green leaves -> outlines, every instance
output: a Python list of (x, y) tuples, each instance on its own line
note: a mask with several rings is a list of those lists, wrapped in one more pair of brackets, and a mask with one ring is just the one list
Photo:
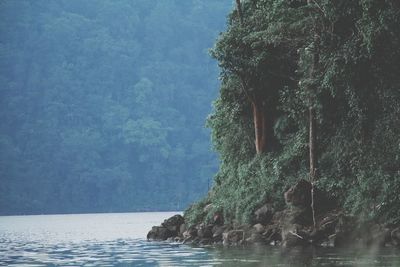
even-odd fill
[[(317, 137), (319, 161), (319, 178), (318, 185), (340, 200), (340, 204), (349, 211), (367, 219), (383, 216), (390, 221), (400, 222), (400, 214), (394, 211), (400, 206), (399, 198), (393, 195), (399, 172), (400, 100), (400, 67), (400, 31), (400, 7), (395, 0), (381, 1), (360, 0), (356, 1), (312, 1), (312, 5), (304, 1), (283, 1), (256, 0), (243, 2), (244, 24), (230, 19), (227, 31), (220, 36), (212, 52), (213, 56), (220, 62), (222, 81), (219, 98), (215, 103), (215, 112), (209, 119), (208, 125), (212, 128), (214, 145), (221, 158), (221, 166), (209, 201), (222, 203), (228, 219), (243, 221), (249, 220), (249, 210), (265, 199), (259, 196), (282, 201), (284, 186), (307, 176), (308, 164), (308, 108), (313, 107), (317, 114)], [(272, 119), (274, 136), (279, 143), (274, 150), (261, 156), (254, 153), (254, 136), (251, 103), (254, 99), (266, 104), (269, 109), (266, 114)]]

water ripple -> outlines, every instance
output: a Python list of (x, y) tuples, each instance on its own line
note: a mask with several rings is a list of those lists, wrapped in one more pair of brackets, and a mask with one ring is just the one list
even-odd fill
[(142, 214), (104, 214), (84, 215), (18, 216), (0, 217), (0, 266), (39, 266), (43, 267), (66, 266), (115, 266), (119, 267), (140, 266), (227, 266), (231, 267), (254, 266), (377, 266), (400, 266), (400, 252), (395, 249), (371, 250), (359, 252), (348, 250), (326, 249), (309, 249), (285, 251), (278, 248), (258, 246), (248, 248), (238, 247), (233, 248), (217, 247), (193, 247), (182, 244), (162, 242), (148, 242), (142, 238), (151, 225), (159, 224), (161, 220), (172, 215), (164, 214), (140, 213)]
[[(122, 240), (108, 241), (103, 243), (91, 242), (67, 243), (54, 245), (55, 244), (41, 244), (36, 242), (21, 244), (16, 244), (10, 240), (3, 240), (0, 244), (1, 257), (0, 258), (0, 266), (100, 266), (172, 266), (188, 266), (195, 262), (198, 265), (209, 265), (212, 261), (203, 249), (193, 249), (189, 246), (172, 243), (154, 242), (149, 242), (139, 239)], [(181, 259), (185, 259), (184, 263)]]

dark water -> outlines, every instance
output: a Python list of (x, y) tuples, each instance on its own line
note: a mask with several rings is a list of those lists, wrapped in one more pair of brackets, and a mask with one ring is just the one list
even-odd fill
[(307, 249), (287, 251), (272, 247), (254, 246), (249, 248), (193, 247), (176, 243), (154, 242), (147, 242), (144, 237), (149, 229), (174, 213), (126, 213), (122, 214), (49, 215), (33, 216), (0, 216), (0, 266), (400, 266), (400, 250), (394, 249), (371, 249), (363, 251), (326, 249)]

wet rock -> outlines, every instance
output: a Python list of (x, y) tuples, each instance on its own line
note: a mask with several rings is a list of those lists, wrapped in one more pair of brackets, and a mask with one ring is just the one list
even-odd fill
[(197, 237), (197, 228), (194, 226), (192, 226), (185, 230), (182, 235), (184, 239), (190, 239), (188, 238), (195, 239), (193, 238)]
[(205, 245), (209, 245), (213, 243), (213, 240), (210, 238), (201, 238), (198, 243), (199, 244), (204, 246)]
[[(312, 184), (306, 180), (302, 179), (293, 186), (284, 194), (286, 203), (290, 206), (293, 206), (301, 208), (307, 208), (311, 207), (312, 195), (311, 197)], [(334, 209), (336, 205), (335, 201), (324, 191), (314, 186), (313, 194), (314, 200), (314, 207), (316, 214), (321, 214), (325, 213)]]
[(224, 232), (223, 235), (223, 244), (226, 245), (235, 245), (242, 244), (245, 239), (245, 231), (243, 230), (231, 230), (227, 232)]
[(279, 225), (269, 225), (271, 226), (267, 226), (266, 229), (263, 234), (264, 238), (267, 243), (274, 243), (274, 246), (279, 240), (279, 242), (282, 241), (282, 233), (281, 229)]
[(274, 246), (281, 246), (281, 241), (277, 240), (278, 241), (272, 240), (274, 241), (269, 242), (269, 245)]
[(293, 231), (289, 231), (283, 236), (282, 245), (284, 247), (288, 247), (305, 246), (310, 244), (306, 237), (301, 236), (300, 234)]
[(210, 239), (211, 239), (213, 235), (212, 231), (213, 227), (213, 225), (208, 225), (200, 224), (198, 227), (197, 232), (197, 236), (203, 239), (205, 238)]
[(282, 211), (275, 212), (272, 219), (272, 224), (282, 224), (285, 219), (286, 215), (286, 210)]
[(246, 242), (251, 244), (256, 243), (263, 243), (265, 242), (265, 238), (261, 233), (257, 232), (256, 233), (255, 231), (250, 234), (250, 237), (246, 238)]
[(183, 244), (192, 243), (195, 238), (196, 237), (190, 236), (186, 236), (188, 237), (184, 237), (182, 242)]
[(165, 220), (161, 225), (166, 228), (170, 231), (175, 233), (177, 236), (180, 230), (180, 226), (184, 223), (184, 218), (180, 215), (175, 215)]
[(263, 233), (265, 230), (266, 229), (265, 226), (259, 223), (254, 225), (252, 226), (254, 227), (252, 227), (255, 232), (259, 233)]
[(257, 225), (257, 223), (261, 224), (266, 225), (270, 223), (273, 217), (275, 211), (272, 206), (271, 204), (266, 204), (261, 207), (254, 212), (254, 221)]
[(327, 214), (319, 221), (319, 229), (324, 232), (328, 235), (334, 234), (339, 218), (340, 214), (336, 212), (332, 212)]
[(181, 242), (184, 240), (178, 236), (173, 236), (175, 237), (170, 237), (166, 240), (169, 242), (177, 242), (175, 243)]
[(215, 242), (223, 241), (222, 240), (222, 236), (226, 228), (227, 227), (216, 225), (212, 228), (212, 235), (213, 233), (212, 237)]
[(336, 226), (338, 222), (338, 215), (336, 212), (332, 212), (327, 214), (323, 217), (317, 222), (317, 228), (312, 230), (310, 234), (310, 240), (312, 244), (317, 245), (325, 246), (326, 247), (333, 246), (333, 239), (328, 238), (336, 233)]
[(300, 180), (296, 185), (292, 186), (284, 195), (286, 203), (288, 204), (289, 208), (285, 210), (281, 216), (280, 223), (284, 225), (292, 224), (296, 224), (304, 226), (309, 226), (313, 224), (313, 219), (311, 207), (311, 183), (304, 180)]
[(304, 208), (309, 208), (311, 205), (311, 187), (312, 189), (311, 183), (307, 181), (302, 179), (293, 186), (287, 191), (286, 191), (284, 195), (286, 203), (287, 204), (295, 207)]
[(191, 244), (198, 245), (200, 243), (201, 239), (202, 238), (196, 237), (194, 238), (190, 241)]
[(309, 226), (313, 225), (313, 221), (312, 212), (311, 208), (305, 208), (295, 207), (293, 206), (286, 211), (284, 224), (296, 224), (304, 226)]
[(163, 226), (153, 226), (152, 228), (147, 235), (147, 239), (150, 240), (167, 240), (168, 238), (176, 236), (176, 233), (171, 231), (165, 227)]
[(182, 237), (184, 233), (187, 229), (186, 224), (184, 223), (180, 225), (179, 232), (179, 236), (181, 236)]
[[(247, 225), (242, 226), (237, 229), (243, 231), (244, 234), (242, 238), (246, 241), (247, 244), (260, 243), (265, 243), (266, 241), (266, 239), (264, 235), (263, 234), (265, 231), (265, 226), (264, 226), (261, 224), (257, 224), (250, 227)], [(237, 242), (236, 240), (234, 243)]]

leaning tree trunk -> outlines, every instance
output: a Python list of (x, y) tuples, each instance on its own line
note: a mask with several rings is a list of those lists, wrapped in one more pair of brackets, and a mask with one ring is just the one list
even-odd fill
[(238, 13), (240, 23), (243, 24), (243, 16), (242, 11), (241, 4), (240, 0), (236, 0), (237, 11)]
[[(264, 105), (262, 101), (257, 100), (257, 96), (252, 95), (248, 93), (245, 84), (242, 78), (242, 85), (243, 89), (246, 93), (252, 104), (253, 115), (253, 119), (255, 135), (255, 142), (256, 154), (260, 154), (266, 151), (267, 143), (267, 132), (266, 111)], [(243, 26), (243, 16), (241, 4), (241, 0), (236, 0), (236, 4), (240, 25)]]
[(252, 101), (253, 115), (254, 128), (255, 134), (255, 146), (257, 154), (260, 154), (266, 151), (267, 140), (267, 131), (266, 112), (263, 103), (259, 101)]

